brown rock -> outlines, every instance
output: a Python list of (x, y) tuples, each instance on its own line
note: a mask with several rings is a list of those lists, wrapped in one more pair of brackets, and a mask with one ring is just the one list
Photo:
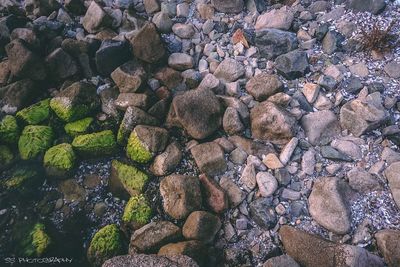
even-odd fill
[(201, 144), (195, 146), (190, 150), (196, 163), (201, 172), (207, 173), (209, 175), (215, 175), (219, 174), (223, 172), (227, 169), (227, 164), (225, 160), (224, 153), (222, 149), (217, 143), (213, 142), (209, 142)]
[(179, 255), (184, 255), (188, 256), (193, 259), (201, 266), (207, 262), (207, 250), (205, 246), (202, 242), (193, 240), (194, 241), (185, 241), (177, 243), (172, 243), (164, 246), (159, 250), (158, 255), (168, 256)]
[(156, 29), (155, 25), (151, 23), (147, 23), (147, 24), (143, 26), (141, 30), (130, 40), (131, 42), (134, 56), (148, 63), (154, 63), (161, 59), (166, 53), (159, 34)]
[(121, 93), (133, 93), (137, 91), (140, 87), (144, 81), (146, 77), (146, 73), (144, 69), (138, 62), (134, 61), (129, 61), (116, 69), (111, 73), (111, 77), (115, 83), (118, 87)]
[(283, 90), (283, 84), (279, 79), (277, 75), (264, 73), (260, 73), (249, 80), (246, 85), (246, 90), (258, 101), (262, 101), (266, 100), (271, 96)]
[(220, 219), (216, 216), (212, 214), (205, 211), (195, 211), (190, 214), (182, 228), (182, 232), (184, 237), (189, 240), (196, 240), (201, 241), (205, 243), (210, 243), (213, 241), (216, 234), (221, 227), (221, 223)]
[(166, 68), (163, 68), (155, 74), (155, 78), (161, 81), (161, 83), (171, 90), (178, 86), (183, 79), (180, 72), (168, 67), (164, 67)]
[(375, 235), (375, 239), (376, 237), (378, 247), (384, 258), (389, 267), (395, 267), (400, 266), (400, 231), (399, 231), (387, 229), (379, 231)]
[(206, 201), (211, 210), (217, 213), (221, 213), (225, 211), (228, 207), (228, 198), (223, 189), (211, 178), (204, 174), (201, 174), (199, 177), (200, 182), (204, 192), (205, 193)]

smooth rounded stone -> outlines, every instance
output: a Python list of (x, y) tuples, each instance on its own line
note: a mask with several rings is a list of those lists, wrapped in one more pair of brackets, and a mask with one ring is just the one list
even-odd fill
[(349, 232), (351, 228), (351, 218), (350, 209), (348, 203), (348, 197), (351, 192), (349, 185), (345, 182), (336, 177), (323, 177), (316, 181), (308, 200), (309, 204), (309, 210), (312, 217), (316, 222), (328, 230), (337, 234), (345, 234)]
[(190, 214), (186, 220), (185, 224), (183, 225), (182, 232), (184, 237), (189, 240), (198, 240), (203, 242), (207, 244), (213, 241), (216, 234), (221, 227), (221, 223), (220, 219), (216, 216), (208, 212), (204, 211), (195, 211)]
[(271, 174), (267, 172), (260, 172), (256, 174), (256, 179), (259, 190), (262, 197), (268, 197), (272, 196), (277, 189), (278, 187), (278, 183), (275, 177)]
[(361, 147), (352, 141), (336, 139), (331, 142), (331, 146), (341, 152), (352, 158), (354, 160), (358, 160), (362, 158), (362, 154)]
[(226, 176), (223, 176), (220, 181), (220, 185), (225, 191), (227, 195), (229, 202), (231, 208), (238, 206), (244, 200), (246, 196), (245, 192), (240, 189), (232, 180), (232, 179)]
[(259, 16), (258, 17), (255, 25), (255, 29), (257, 30), (261, 30), (267, 28), (273, 28), (283, 30), (289, 30), (291, 26), (294, 19), (294, 13), (286, 6), (283, 7), (279, 9), (274, 9)]
[(303, 172), (308, 175), (312, 175), (314, 173), (315, 167), (316, 162), (315, 155), (316, 154), (314, 149), (308, 149), (303, 155), (301, 165)]
[(279, 231), (279, 234), (286, 252), (291, 257), (301, 266), (316, 267), (324, 266), (347, 267), (351, 266), (352, 267), (362, 266), (369, 267), (383, 267), (384, 264), (381, 258), (369, 252), (365, 249), (360, 247), (343, 244), (336, 244), (330, 241), (323, 239), (318, 236), (310, 234), (300, 230), (298, 230), (293, 227), (284, 225)]
[(190, 55), (183, 53), (173, 53), (169, 56), (168, 61), (168, 65), (172, 68), (181, 71), (189, 69), (193, 67), (194, 65), (193, 59)]
[(243, 184), (244, 189), (249, 192), (253, 190), (256, 186), (256, 173), (254, 164), (250, 163), (251, 164), (246, 164), (246, 165), (243, 170), (239, 180), (241, 184)]
[(400, 208), (400, 175), (399, 177), (400, 169), (400, 162), (394, 162), (387, 167), (384, 173), (389, 183), (389, 187), (391, 191), (394, 200), (398, 207)]
[(194, 89), (174, 97), (167, 119), (167, 126), (169, 127), (176, 126), (184, 128), (191, 137), (198, 139), (203, 139), (214, 133), (220, 126), (222, 122), (222, 108), (220, 103), (214, 93), (210, 90), (204, 90)]
[(152, 21), (160, 32), (163, 33), (170, 33), (172, 30), (173, 22), (169, 16), (164, 12), (158, 12), (153, 16)]
[(258, 198), (249, 204), (250, 213), (252, 218), (256, 224), (265, 229), (268, 230), (272, 228), (276, 225), (277, 221), (277, 218), (274, 209), (272, 208), (272, 204), (270, 200), (266, 198)]
[(171, 243), (164, 246), (159, 250), (158, 255), (161, 256), (165, 256), (184, 255), (188, 256), (197, 262), (200, 266), (204, 266), (205, 263), (209, 260), (207, 251), (207, 247), (202, 242), (195, 240), (189, 241), (184, 241), (176, 243)]
[(368, 172), (360, 168), (356, 167), (355, 167), (347, 173), (347, 176), (349, 180), (349, 183), (350, 187), (360, 193), (365, 193), (363, 194), (369, 193), (373, 191), (378, 191), (383, 190), (383, 186), (379, 183), (378, 179)]
[(239, 134), (244, 131), (245, 127), (241, 121), (240, 116), (238, 112), (235, 108), (229, 107), (225, 110), (225, 112), (223, 118), (223, 128), (225, 132), (229, 135), (232, 135)]
[(175, 23), (172, 27), (172, 30), (174, 34), (183, 39), (188, 39), (192, 38), (195, 33), (195, 30), (192, 24)]
[(273, 169), (273, 170), (281, 168), (285, 167), (284, 166), (279, 159), (279, 158), (276, 154), (272, 153), (269, 153), (264, 157), (263, 162), (269, 169)]
[(213, 179), (202, 173), (199, 177), (204, 196), (205, 196), (205, 200), (208, 206), (213, 212), (217, 213), (221, 213), (225, 211), (228, 207), (228, 196), (218, 183)]
[(369, 12), (376, 15), (380, 13), (384, 10), (386, 6), (386, 2), (383, 0), (349, 0), (347, 3), (347, 8), (351, 9), (357, 12)]
[(166, 213), (170, 216), (176, 219), (185, 219), (192, 211), (199, 210), (201, 207), (202, 199), (201, 195), (199, 179), (196, 177), (180, 175), (171, 175), (166, 177), (161, 181), (160, 186), (160, 192), (163, 199), (163, 206)]
[(269, 74), (263, 72), (253, 77), (247, 82), (246, 87), (246, 91), (250, 93), (257, 101), (263, 101), (267, 99), (271, 96), (277, 93), (282, 91), (284, 87), (282, 82), (279, 79), (277, 75)]
[(131, 255), (116, 256), (112, 258), (105, 261), (102, 267), (122, 267), (135, 266), (140, 267), (138, 266), (157, 267), (198, 267), (198, 264), (194, 260), (189, 257), (184, 255), (164, 256), (151, 255), (141, 254), (135, 254)]
[(286, 79), (293, 80), (302, 77), (309, 72), (309, 65), (307, 53), (303, 51), (292, 51), (282, 55), (278, 56), (275, 60), (275, 66), (279, 74), (283, 75)]
[(247, 153), (240, 148), (235, 148), (230, 154), (229, 159), (234, 163), (239, 165), (240, 164), (244, 164), (244, 163), (246, 160), (248, 155), (247, 154)]
[(400, 266), (400, 231), (388, 229), (378, 231), (375, 235), (375, 238), (377, 242), (377, 245), (379, 250), (382, 254), (385, 260), (385, 261), (389, 267), (393, 267)]
[(285, 165), (289, 162), (291, 157), (295, 150), (297, 146), (299, 141), (298, 138), (294, 137), (284, 146), (284, 147), (281, 152), (279, 158), (282, 164)]
[(134, 254), (131, 252), (143, 252), (152, 253), (157, 252), (159, 248), (166, 244), (178, 241), (182, 237), (182, 233), (180, 228), (172, 223), (167, 221), (160, 221), (156, 222), (152, 222), (148, 224), (133, 232), (130, 239), (129, 250), (129, 254)]
[(146, 77), (146, 72), (141, 64), (136, 61), (132, 60), (133, 61), (129, 61), (115, 69), (111, 74), (111, 77), (117, 86), (121, 93), (135, 93), (141, 86), (144, 82)]
[(146, 23), (139, 31), (138, 33), (133, 36), (130, 40), (132, 46), (132, 50), (135, 57), (144, 61), (148, 63), (154, 63), (158, 61), (167, 53), (161, 40), (160, 34), (157, 32), (156, 27), (153, 23)]
[(295, 135), (296, 131), (297, 122), (295, 118), (290, 115), (287, 111), (269, 101), (265, 101), (252, 108), (250, 117), (251, 119), (251, 124), (252, 136), (257, 139), (264, 140), (268, 141), (274, 144), (282, 145), (287, 143)]
[(255, 45), (259, 50), (260, 55), (268, 59), (273, 59), (283, 54), (290, 52), (298, 47), (298, 41), (295, 33), (280, 30), (276, 29), (266, 29), (257, 31), (256, 30)]
[(230, 58), (226, 58), (220, 63), (214, 73), (214, 76), (224, 82), (234, 82), (245, 74), (245, 69), (242, 63), (234, 59)]
[(263, 267), (300, 267), (300, 265), (296, 263), (296, 261), (288, 255), (284, 254), (286, 255), (283, 255), (275, 257), (269, 259), (264, 263)]
[(88, 8), (84, 17), (83, 16), (82, 24), (86, 31), (90, 33), (96, 33), (109, 27), (112, 25), (112, 17), (105, 12), (103, 8), (97, 3), (93, 1)]
[(194, 146), (191, 150), (192, 155), (200, 171), (212, 176), (222, 173), (227, 169), (227, 165), (225, 159), (224, 151), (222, 149), (217, 143), (213, 142), (207, 142)]
[(400, 78), (400, 64), (394, 61), (391, 61), (384, 66), (384, 70), (389, 77), (396, 79)]
[(227, 13), (238, 13), (242, 11), (244, 6), (244, 1), (242, 0), (211, 0), (211, 3), (215, 8), (217, 10), (220, 12)]
[(182, 153), (180, 145), (177, 142), (173, 142), (167, 146), (164, 152), (156, 156), (151, 166), (150, 165), (150, 170), (154, 175), (159, 176), (164, 176), (169, 174), (173, 172), (176, 167), (181, 161), (182, 157)]
[(331, 111), (327, 110), (322, 110), (324, 111), (319, 111), (307, 114), (308, 115), (303, 116), (301, 120), (301, 124), (304, 130), (309, 142), (313, 145), (326, 144), (330, 142), (334, 136), (339, 135), (341, 130), (340, 125), (335, 114)]

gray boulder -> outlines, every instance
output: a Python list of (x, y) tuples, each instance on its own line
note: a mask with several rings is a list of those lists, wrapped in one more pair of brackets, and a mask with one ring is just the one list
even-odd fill
[(255, 45), (258, 47), (260, 55), (268, 59), (273, 59), (280, 55), (287, 53), (298, 48), (298, 41), (295, 33), (284, 31), (277, 29), (265, 29), (263, 30), (256, 31)]
[(299, 78), (304, 76), (309, 70), (309, 65), (307, 53), (303, 51), (299, 51), (295, 50), (297, 51), (292, 51), (282, 55), (278, 56), (275, 61), (277, 72), (283, 76), (287, 79), (291, 80)]

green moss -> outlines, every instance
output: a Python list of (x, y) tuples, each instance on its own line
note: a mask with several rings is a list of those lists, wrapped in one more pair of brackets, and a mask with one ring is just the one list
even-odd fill
[(78, 120), (86, 116), (87, 116), (90, 111), (90, 107), (84, 104), (79, 104), (73, 105), (69, 99), (65, 97), (56, 97), (52, 99), (51, 98), (50, 105), (51, 109), (55, 112), (57, 116), (66, 122), (69, 122)]
[(102, 228), (95, 234), (90, 243), (87, 254), (90, 263), (95, 266), (101, 266), (104, 261), (112, 257), (119, 255), (123, 253), (123, 249), (122, 240), (118, 227), (114, 224), (110, 224)]
[(126, 140), (129, 134), (129, 133), (126, 129), (123, 124), (121, 124), (118, 130), (117, 135), (117, 140), (118, 144), (122, 146), (126, 144)]
[(122, 183), (124, 187), (129, 193), (132, 196), (140, 194), (143, 190), (144, 186), (148, 179), (148, 176), (144, 173), (133, 166), (125, 164), (116, 160), (112, 160), (112, 168), (120, 182)]
[(44, 225), (40, 223), (36, 223), (33, 230), (31, 233), (32, 242), (32, 246), (34, 250), (34, 255), (39, 257), (45, 253), (45, 252), (48, 248), (51, 242), (50, 237), (46, 234)]
[(111, 130), (105, 130), (105, 131), (94, 133), (84, 135), (80, 135), (74, 138), (72, 145), (75, 150), (83, 154), (91, 156), (98, 156), (109, 155), (116, 151), (117, 146), (114, 134)]
[(48, 149), (44, 156), (44, 165), (46, 169), (50, 175), (56, 175), (54, 176), (62, 175), (67, 173), (73, 169), (75, 165), (76, 157), (71, 145), (66, 143), (64, 143), (52, 147)]
[(93, 118), (88, 117), (74, 122), (67, 123), (64, 128), (66, 133), (71, 136), (74, 137), (78, 135), (84, 134), (87, 133), (88, 129), (93, 121)]
[(10, 115), (7, 115), (1, 120), (0, 125), (0, 143), (12, 144), (16, 144), (18, 140), (19, 134), (19, 128), (15, 117)]
[(23, 109), (16, 114), (17, 118), (21, 119), (22, 120), (26, 123), (30, 125), (33, 125), (38, 124), (48, 119), (49, 118), (50, 110), (49, 106), (50, 100), (51, 99), (45, 99), (28, 107), (24, 109)]
[(0, 180), (0, 185), (8, 191), (16, 192), (23, 195), (31, 194), (36, 193), (37, 188), (43, 180), (43, 176), (41, 171), (34, 165), (30, 164), (21, 164), (14, 167), (11, 171), (10, 175), (3, 180)]
[(0, 167), (0, 171), (6, 168), (13, 162), (14, 158), (14, 156), (10, 148), (4, 145), (0, 145), (0, 160), (1, 164)]
[(53, 140), (53, 132), (51, 127), (45, 126), (30, 125), (25, 127), (20, 137), (18, 144), (21, 159), (26, 160), (33, 159), (37, 157), (44, 152), (50, 147)]
[(132, 223), (135, 227), (137, 229), (148, 223), (151, 217), (152, 212), (150, 207), (147, 201), (143, 195), (142, 194), (140, 195), (131, 197), (125, 207), (122, 219), (125, 223)]
[(17, 239), (19, 239), (19, 250), (18, 252), (25, 256), (30, 257), (39, 257), (43, 255), (48, 249), (51, 243), (51, 240), (49, 236), (46, 232), (44, 224), (40, 223), (31, 224), (27, 225), (25, 224), (19, 225), (20, 229), (19, 228), (20, 233), (18, 235)]
[(128, 140), (127, 149), (126, 147), (127, 156), (134, 161), (140, 163), (145, 163), (149, 162), (152, 158), (153, 157), (152, 153), (145, 148), (145, 147), (139, 139), (135, 131), (132, 131)]

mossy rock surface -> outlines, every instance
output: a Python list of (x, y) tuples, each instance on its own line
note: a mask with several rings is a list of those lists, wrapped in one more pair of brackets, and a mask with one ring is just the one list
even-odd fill
[(21, 159), (26, 160), (34, 159), (43, 153), (50, 147), (54, 139), (54, 135), (51, 127), (34, 125), (30, 125), (25, 127), (20, 137), (18, 142), (18, 146), (21, 158)]
[(6, 169), (14, 162), (15, 158), (14, 154), (13, 153), (10, 148), (4, 145), (0, 145), (0, 171), (2, 171)]
[(11, 144), (15, 144), (18, 142), (19, 134), (20, 131), (15, 117), (11, 115), (6, 115), (0, 122), (0, 143)]
[(28, 196), (35, 193), (35, 192), (40, 185), (43, 180), (43, 173), (41, 169), (37, 165), (31, 164), (23, 164), (16, 166), (10, 170), (10, 174), (4, 179), (0, 181), (0, 184), (6, 191), (18, 193), (19, 194)]
[(87, 252), (87, 256), (88, 260), (92, 266), (101, 266), (106, 260), (115, 256), (123, 254), (124, 248), (121, 235), (118, 226), (114, 224), (110, 224), (100, 229), (94, 236), (91, 241)]
[(153, 155), (145, 146), (139, 139), (136, 132), (132, 131), (128, 140), (128, 143), (126, 149), (127, 156), (132, 160), (139, 163), (146, 163), (150, 161), (153, 157)]
[(73, 137), (87, 133), (89, 128), (93, 121), (93, 118), (89, 117), (77, 121), (71, 122), (66, 124), (64, 128), (66, 133), (71, 136)]
[(106, 130), (100, 132), (76, 136), (72, 142), (72, 146), (75, 150), (83, 155), (94, 157), (104, 156), (113, 154), (117, 149), (117, 145), (114, 134), (111, 130)]
[(30, 257), (40, 257), (44, 255), (48, 250), (51, 245), (51, 239), (47, 232), (44, 223), (33, 223), (28, 221), (26, 222), (16, 224), (17, 229), (15, 229), (15, 239), (17, 242), (16, 253), (21, 256)]
[(45, 99), (26, 108), (21, 110), (22, 111), (17, 112), (16, 116), (27, 124), (30, 125), (40, 124), (42, 122), (48, 119), (50, 114), (50, 99)]
[(54, 146), (47, 150), (44, 156), (44, 165), (46, 169), (47, 174), (51, 176), (64, 176), (71, 172), (74, 169), (76, 161), (76, 157), (71, 144), (63, 143), (58, 145)]
[(122, 217), (122, 221), (130, 226), (134, 230), (138, 229), (146, 224), (150, 221), (152, 213), (151, 207), (150, 207), (148, 202), (142, 194), (131, 197), (127, 203), (125, 207), (124, 212)]

